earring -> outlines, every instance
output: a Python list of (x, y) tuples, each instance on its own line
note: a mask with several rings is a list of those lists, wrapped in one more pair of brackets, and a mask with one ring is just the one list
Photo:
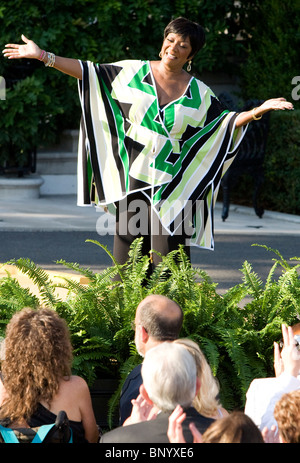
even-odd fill
[(159, 52), (159, 57), (162, 58), (162, 51)]
[(188, 63), (187, 70), (189, 73), (191, 71), (191, 67), (192, 61), (191, 59)]

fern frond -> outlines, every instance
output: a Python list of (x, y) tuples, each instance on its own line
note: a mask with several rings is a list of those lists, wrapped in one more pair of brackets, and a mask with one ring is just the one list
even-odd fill
[(278, 267), (279, 263), (280, 262), (276, 261), (271, 268), (267, 277), (265, 286), (264, 291), (264, 293), (262, 301), (262, 310), (265, 311), (267, 307), (266, 306), (267, 301), (270, 297), (270, 293), (272, 294), (273, 281), (273, 277), (276, 269)]
[(220, 354), (219, 348), (215, 341), (204, 336), (195, 336), (193, 340), (198, 344), (201, 350), (205, 356), (209, 364), (214, 376), (216, 376), (218, 371), (219, 364)]
[(241, 272), (242, 272), (244, 276), (243, 278), (244, 284), (248, 291), (250, 295), (251, 295), (255, 298), (259, 298), (262, 292), (263, 288), (262, 280), (258, 277), (258, 275), (254, 272), (250, 263), (246, 261), (245, 261), (242, 266)]
[(229, 289), (223, 296), (223, 300), (228, 309), (237, 307), (239, 303), (243, 300), (248, 293), (246, 286), (242, 284), (239, 284)]
[(91, 270), (89, 268), (85, 268), (81, 266), (77, 263), (71, 262), (66, 262), (65, 260), (61, 259), (56, 261), (56, 264), (60, 264), (71, 270), (75, 271), (86, 277), (91, 281), (95, 279), (95, 273)]
[(127, 265), (130, 263), (132, 266), (133, 269), (136, 263), (137, 264), (142, 257), (142, 249), (143, 239), (142, 237), (134, 240), (130, 247), (128, 254), (128, 261)]
[(123, 280), (123, 274), (122, 270), (124, 265), (120, 265), (116, 260), (112, 253), (109, 251), (106, 245), (103, 245), (96, 240), (87, 239), (86, 242), (90, 242), (98, 246), (104, 250), (109, 256), (113, 262), (118, 271), (118, 275), (119, 274), (121, 279)]
[(290, 267), (290, 266), (287, 261), (278, 250), (272, 248), (265, 245), (256, 244), (252, 244), (252, 246), (255, 246), (265, 248), (267, 251), (275, 253), (279, 258), (278, 263), (286, 269), (289, 269)]
[(232, 365), (236, 372), (237, 376), (237, 380), (240, 384), (241, 399), (245, 393), (246, 395), (248, 385), (252, 378), (252, 374), (247, 355), (245, 351), (242, 346), (240, 339), (237, 338), (237, 334), (234, 330), (229, 329), (222, 331), (221, 336), (224, 343), (224, 346), (229, 356), (232, 361)]
[(58, 288), (60, 288), (68, 290), (68, 292), (76, 292), (76, 294), (85, 293), (88, 291), (88, 288), (80, 283), (70, 278), (61, 276), (62, 279), (66, 282), (65, 284), (63, 283), (56, 282), (55, 285)]
[(38, 297), (34, 295), (30, 292), (29, 288), (25, 288), (21, 286), (17, 279), (11, 277), (7, 271), (7, 277), (2, 277), (0, 280), (0, 322), (3, 326), (0, 330), (0, 334), (4, 336), (5, 327), (14, 313), (26, 307), (30, 307), (34, 309), (38, 308), (40, 304)]
[[(112, 281), (117, 274), (118, 276), (118, 269), (115, 267), (108, 267), (100, 272), (95, 274), (95, 281), (97, 285), (103, 285), (112, 284)], [(115, 282), (114, 284), (119, 284)]]
[(270, 320), (279, 313), (284, 313), (286, 317), (291, 315), (295, 317), (299, 315), (300, 309), (300, 283), (298, 274), (296, 268), (292, 268), (287, 271), (278, 279), (278, 283), (276, 289), (276, 300), (275, 300), (269, 315), (269, 320)]
[(60, 300), (55, 294), (55, 286), (48, 276), (47, 272), (40, 267), (36, 266), (34, 262), (27, 258), (21, 258), (17, 259), (12, 259), (6, 263), (10, 265), (15, 265), (22, 273), (27, 274), (32, 281), (38, 286), (41, 299), (44, 304), (54, 307)]

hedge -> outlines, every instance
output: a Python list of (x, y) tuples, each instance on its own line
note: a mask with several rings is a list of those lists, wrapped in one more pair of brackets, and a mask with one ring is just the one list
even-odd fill
[[(300, 215), (300, 114), (300, 110), (271, 112), (270, 117), (270, 126), (268, 135), (264, 165), (264, 183), (259, 198), (259, 204), (266, 210), (271, 210), (286, 213)], [(252, 207), (252, 190), (253, 180), (247, 173), (240, 177), (239, 181), (231, 195), (231, 203), (242, 204)]]

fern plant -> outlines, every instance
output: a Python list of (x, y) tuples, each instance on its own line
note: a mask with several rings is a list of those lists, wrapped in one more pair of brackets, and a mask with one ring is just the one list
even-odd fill
[(11, 277), (9, 273), (6, 270), (6, 276), (0, 279), (0, 295), (1, 293), (0, 302), (0, 337), (3, 338), (5, 334), (6, 323), (7, 324), (11, 317), (16, 311), (20, 310), (24, 307), (28, 307), (37, 308), (39, 305), (39, 301), (37, 297), (31, 294), (28, 288), (21, 287), (17, 279)]
[[(12, 260), (7, 263), (15, 265), (32, 279), (40, 290), (40, 300), (27, 289), (20, 287), (19, 283), (8, 275), (0, 280), (0, 311), (3, 335), (5, 325), (13, 313), (26, 305), (36, 308), (41, 304), (53, 308), (67, 321), (74, 349), (74, 372), (86, 378), (91, 386), (97, 377), (108, 377), (119, 379), (119, 387), (111, 398), (109, 405), (109, 424), (118, 407), (119, 394), (126, 377), (133, 367), (142, 361), (135, 348), (132, 326), (137, 305), (148, 294), (163, 294), (176, 301), (182, 308), (185, 317), (180, 337), (189, 337), (199, 344), (220, 384), (221, 403), (229, 410), (243, 407), (247, 390), (251, 381), (256, 377), (273, 376), (273, 342), (281, 338), (281, 323), (292, 325), (300, 320), (300, 301), (299, 258), (295, 257), (288, 262), (279, 252), (265, 246), (266, 250), (276, 255), (265, 283), (257, 275), (249, 262), (245, 261), (241, 270), (241, 282), (230, 289), (222, 296), (217, 293), (217, 286), (201, 268), (193, 268), (182, 247), (164, 256), (152, 275), (148, 278), (149, 257), (141, 254), (142, 239), (136, 239), (131, 247), (128, 260), (124, 265), (118, 264), (107, 248), (97, 241), (91, 242), (108, 252), (114, 264), (98, 274), (77, 264), (61, 260), (56, 262), (88, 278), (88, 284), (79, 283), (74, 279), (65, 277), (63, 283), (51, 281), (45, 271), (27, 259)], [(56, 288), (65, 288), (68, 294), (63, 300), (57, 296)], [(281, 268), (282, 272), (276, 281), (275, 271)], [(243, 306), (242, 302), (246, 296), (249, 301)]]

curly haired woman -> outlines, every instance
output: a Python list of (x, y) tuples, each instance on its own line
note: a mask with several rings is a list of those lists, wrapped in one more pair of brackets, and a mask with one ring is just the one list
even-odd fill
[(43, 308), (36, 310), (25, 308), (13, 316), (6, 329), (4, 358), (1, 363), (0, 400), (0, 419), (3, 425), (14, 428), (24, 426), (34, 427), (54, 423), (59, 411), (64, 410), (67, 414), (73, 433), (73, 442), (97, 442), (99, 434), (92, 406), (90, 394), (87, 384), (82, 378), (71, 374), (72, 350), (68, 328), (65, 322), (54, 310)]

